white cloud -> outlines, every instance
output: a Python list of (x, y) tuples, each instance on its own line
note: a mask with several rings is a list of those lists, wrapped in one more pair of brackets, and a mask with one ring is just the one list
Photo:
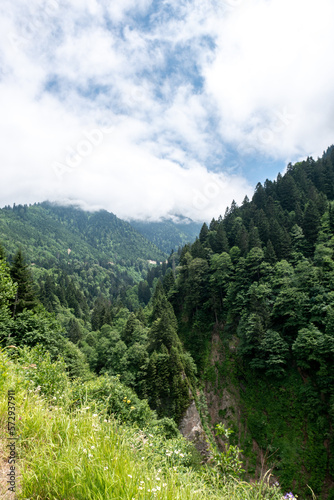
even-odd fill
[[(333, 141), (333, 127), (330, 123), (333, 103), (334, 68), (330, 58), (330, 51), (334, 41), (334, 33), (331, 27), (334, 11), (334, 4), (327, 0), (318, 2), (297, 0), (293, 2), (286, 0), (255, 0), (251, 2), (244, 2), (220, 21), (215, 59), (202, 67), (207, 90), (219, 107), (222, 138), (235, 144), (250, 146), (261, 152), (280, 158), (321, 151)], [(287, 119), (281, 119), (283, 113)]]
[[(224, 150), (232, 146), (244, 157), (251, 152), (289, 161), (302, 155), (318, 154), (333, 142), (333, 96), (334, 70), (331, 59), (334, 36), (331, 26), (334, 6), (329, 0), (289, 2), (285, 0), (235, 0), (139, 1), (109, 2), (102, 0), (71, 0), (65, 4), (59, 0), (16, 2), (3, 1), (0, 18), (0, 98), (1, 102), (0, 133), (3, 139), (2, 156), (2, 181), (6, 188), (0, 197), (0, 204), (41, 201), (46, 198), (64, 200), (80, 200), (84, 206), (104, 207), (123, 217), (158, 217), (177, 212), (196, 219), (208, 219), (223, 213), (234, 197), (239, 202), (253, 190), (244, 176), (234, 176), (229, 173)], [(153, 8), (154, 12), (145, 24), (140, 17)], [(100, 131), (109, 126), (109, 133)]]

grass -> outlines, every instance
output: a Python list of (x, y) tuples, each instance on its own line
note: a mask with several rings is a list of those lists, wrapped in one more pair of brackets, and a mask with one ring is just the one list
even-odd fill
[[(1, 429), (6, 429), (7, 413), (7, 389), (15, 389), (17, 450), (20, 489), (17, 493), (17, 499), (44, 500), (134, 500), (162, 499), (167, 500), (192, 499), (211, 500), (220, 499), (261, 500), (281, 500), (282, 494), (278, 487), (268, 487), (268, 476), (261, 481), (253, 484), (221, 476), (214, 467), (199, 467), (194, 459), (191, 446), (182, 437), (166, 438), (158, 425), (141, 429), (133, 423), (122, 423), (104, 407), (102, 400), (95, 404), (88, 400), (73, 403), (73, 395), (79, 382), (71, 382), (62, 376), (62, 392), (57, 391), (57, 385), (48, 383), (56, 378), (55, 370), (60, 367), (37, 356), (37, 362), (27, 365), (27, 350), (16, 361), (4, 351), (0, 351), (0, 407)], [(36, 376), (42, 374), (46, 384), (37, 384)], [(123, 402), (129, 408), (128, 400), (124, 397)]]

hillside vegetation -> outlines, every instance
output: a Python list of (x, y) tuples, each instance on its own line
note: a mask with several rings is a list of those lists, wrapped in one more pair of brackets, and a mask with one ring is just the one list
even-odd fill
[(220, 474), (217, 468), (199, 466), (199, 459), (193, 446), (180, 435), (173, 421), (166, 419), (159, 420), (154, 412), (128, 388), (120, 383), (117, 377), (100, 377), (87, 382), (77, 379), (70, 380), (65, 372), (66, 367), (61, 359), (51, 362), (50, 357), (39, 348), (8, 348), (0, 351), (0, 423), (3, 431), (7, 423), (8, 390), (15, 395), (16, 424), (15, 429), (15, 474), (18, 479), (16, 493), (18, 499), (34, 498), (38, 500), (66, 498), (70, 500), (151, 499), (178, 500), (195, 499), (212, 500), (238, 498), (249, 500), (264, 498), (279, 500), (282, 496), (278, 487), (269, 487), (265, 480), (253, 485)]
[(131, 220), (130, 223), (137, 231), (144, 235), (147, 239), (151, 241), (159, 248), (168, 254), (170, 254), (172, 250), (176, 250), (181, 246), (194, 241), (198, 235), (202, 224), (183, 217), (175, 217), (175, 220), (164, 219), (160, 221), (154, 222), (141, 221)]
[[(195, 242), (178, 249), (167, 259), (131, 227), (106, 212), (90, 214), (74, 209), (44, 205), (1, 209), (0, 288), (0, 342), (15, 354), (3, 354), (3, 370), (21, 393), (19, 407), (34, 394), (33, 410), (27, 406), (25, 419), (37, 412), (35, 430), (29, 446), (20, 448), (23, 471), (26, 463), (30, 464), (22, 482), (39, 491), (40, 498), (110, 498), (110, 490), (118, 498), (207, 498), (282, 498), (279, 482), (284, 492), (291, 491), (303, 498), (334, 499), (333, 432), (334, 404), (334, 148), (329, 148), (322, 158), (289, 165), (286, 174), (257, 187), (252, 200), (246, 198), (240, 208), (233, 202), (223, 216), (203, 225)], [(149, 497), (143, 490), (138, 476), (150, 470), (149, 455), (137, 453), (133, 437), (139, 428), (152, 449), (172, 451), (158, 439), (178, 439), (177, 460), (189, 457), (180, 463), (189, 477), (162, 465), (169, 490), (152, 490), (153, 476), (161, 472), (152, 468)], [(99, 432), (110, 432), (109, 439), (124, 435), (124, 441), (114, 444), (113, 454), (120, 448), (129, 466), (128, 478), (116, 467), (107, 479), (111, 456), (103, 471), (86, 459), (93, 422)], [(179, 436), (177, 427), (191, 401), (195, 400), (211, 447), (211, 465), (199, 465), (200, 459)], [(58, 395), (65, 399), (55, 412), (65, 421), (59, 436), (42, 415)], [(48, 382), (37, 377), (39, 370), (26, 370), (46, 359), (47, 367), (40, 372), (55, 379), (49, 393)], [(83, 425), (82, 443), (72, 427), (79, 414), (88, 416)], [(51, 470), (49, 483), (45, 472), (50, 466), (50, 456), (59, 456), (59, 464)], [(262, 477), (269, 467), (273, 475), (268, 487)], [(158, 452), (151, 464), (170, 462)], [(163, 261), (162, 265), (150, 266), (149, 259)], [(88, 470), (93, 483), (85, 479)]]
[[(306, 483), (322, 498), (334, 498), (333, 426), (334, 410), (334, 196), (334, 151), (331, 147), (320, 160), (308, 159), (293, 166), (289, 165), (285, 175), (257, 186), (252, 200), (245, 199), (240, 208), (234, 202), (224, 216), (203, 225), (196, 242), (183, 248), (174, 284), (167, 293), (179, 320), (179, 334), (201, 371), (201, 379), (219, 406), (219, 418), (235, 430), (236, 441), (244, 451), (250, 474), (256, 471), (259, 452), (264, 456), (284, 487), (293, 487), (303, 498), (307, 496)], [(211, 346), (214, 331), (220, 335), (219, 351), (213, 361)], [(234, 392), (234, 403), (226, 407), (222, 401), (225, 390)]]

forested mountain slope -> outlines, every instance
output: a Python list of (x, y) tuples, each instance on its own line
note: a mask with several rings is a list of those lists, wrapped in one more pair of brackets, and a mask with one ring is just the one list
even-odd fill
[[(46, 283), (48, 290), (43, 294), (50, 295), (50, 303), (54, 295), (52, 282), (66, 289), (71, 286), (69, 281), (85, 295), (88, 305), (92, 306), (94, 300), (101, 294), (107, 298), (124, 297), (128, 287), (143, 279), (149, 266), (149, 260), (160, 261), (166, 259), (166, 255), (153, 244), (140, 234), (128, 223), (117, 218), (114, 214), (103, 211), (91, 213), (72, 207), (63, 207), (45, 202), (31, 206), (22, 206), (6, 207), (0, 210), (0, 241), (6, 250), (7, 256), (11, 261), (18, 248), (22, 249), (36, 279)], [(74, 296), (73, 288), (68, 294)]]
[[(58, 265), (59, 260), (63, 259), (68, 260), (75, 259), (83, 261), (107, 261), (114, 260), (115, 263), (131, 267), (139, 260), (161, 260), (165, 258), (164, 253), (140, 234), (128, 223), (118, 218), (113, 214), (103, 210), (96, 212), (87, 212), (75, 207), (64, 207), (45, 202), (31, 206), (22, 206), (6, 207), (0, 210), (0, 238), (9, 253), (14, 252), (18, 242), (24, 246), (28, 258), (41, 265), (46, 266)], [(71, 253), (67, 255), (70, 248)]]
[(234, 202), (224, 216), (203, 225), (198, 240), (182, 249), (175, 282), (167, 293), (178, 318), (180, 336), (200, 368), (207, 395), (215, 409), (211, 413), (212, 423), (220, 419), (235, 429), (235, 439), (244, 451), (250, 472), (260, 471), (259, 455), (264, 463), (270, 465), (282, 484), (293, 486), (305, 498), (311, 492), (302, 486), (308, 483), (321, 498), (334, 498), (334, 442), (333, 438), (334, 404), (334, 151), (332, 146), (317, 162), (310, 158), (293, 166), (289, 165), (285, 175), (258, 185), (251, 201), (246, 198), (240, 208)]
[(154, 244), (169, 255), (172, 250), (176, 250), (187, 243), (192, 243), (198, 235), (202, 224), (180, 216), (175, 218), (175, 220), (165, 219), (156, 222), (131, 220), (130, 224), (148, 239), (154, 243)]
[[(312, 498), (311, 487), (319, 499), (334, 499), (334, 258), (334, 150), (332, 146), (319, 160), (308, 159), (288, 168), (285, 175), (258, 185), (251, 201), (246, 198), (240, 208), (233, 202), (225, 214), (203, 225), (195, 242), (173, 252), (166, 262), (163, 254), (128, 225), (106, 212), (90, 214), (71, 208), (55, 207), (45, 204), (28, 207), (7, 208), (0, 211), (0, 237), (8, 255), (0, 248), (0, 338), (2, 344), (33, 347), (39, 344), (50, 351), (53, 360), (60, 353), (70, 376), (88, 380), (97, 376), (116, 377), (144, 399), (171, 430), (178, 424), (194, 397), (209, 437), (213, 443), (213, 426), (221, 421), (219, 443), (223, 452), (214, 454), (220, 486), (231, 473), (239, 477), (242, 473), (238, 446), (243, 450), (242, 459), (247, 478), (260, 477), (269, 467), (285, 491), (293, 490), (301, 498)], [(150, 266), (148, 259), (164, 261), (162, 265)], [(26, 265), (24, 254), (36, 265)]]

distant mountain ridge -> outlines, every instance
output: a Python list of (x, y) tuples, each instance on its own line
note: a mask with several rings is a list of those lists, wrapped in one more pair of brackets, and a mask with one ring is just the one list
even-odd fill
[(188, 218), (176, 214), (173, 219), (164, 218), (159, 221), (150, 221), (130, 220), (130, 224), (139, 232), (163, 251), (169, 254), (174, 250), (188, 243), (194, 242), (199, 233), (202, 226), (203, 222), (195, 222)]
[(50, 260), (54, 263), (61, 258), (69, 258), (68, 249), (72, 257), (84, 261), (88, 260), (109, 261), (123, 265), (132, 265), (138, 259), (160, 261), (166, 259), (166, 255), (137, 231), (127, 222), (120, 219), (115, 215), (104, 210), (96, 212), (88, 212), (72, 206), (60, 206), (46, 202), (27, 206), (17, 205), (0, 209), (0, 239), (5, 247), (9, 254), (14, 253), (18, 245), (23, 246), (28, 259)]

